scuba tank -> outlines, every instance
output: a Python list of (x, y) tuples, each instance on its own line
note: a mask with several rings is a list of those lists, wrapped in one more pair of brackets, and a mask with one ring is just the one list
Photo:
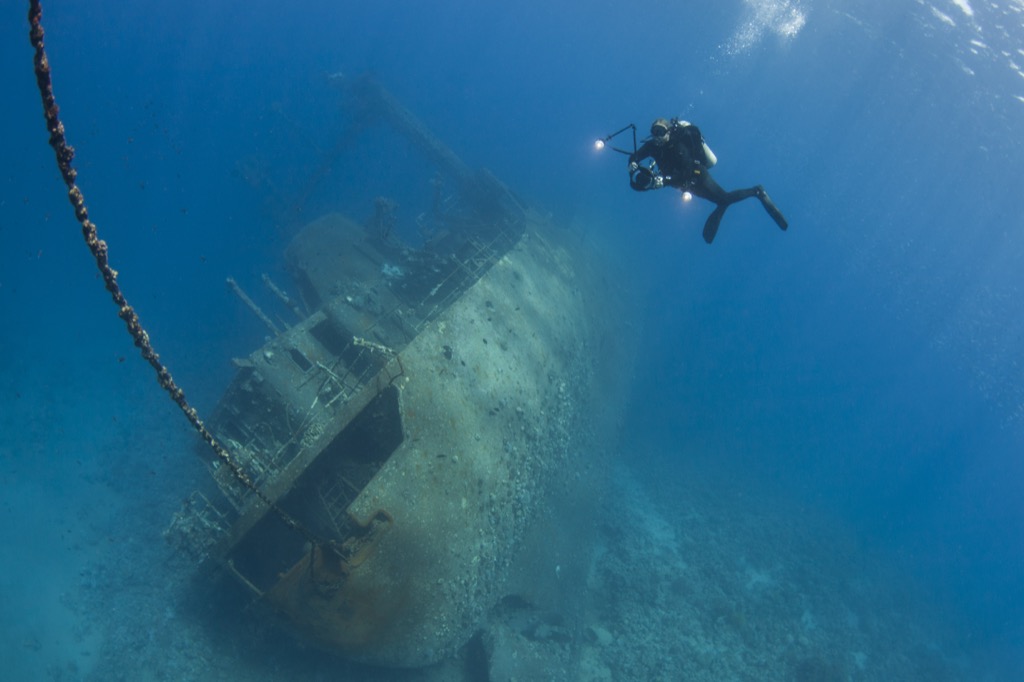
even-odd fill
[(711, 169), (717, 162), (717, 158), (704, 139), (700, 131), (697, 127), (685, 120), (673, 118), (671, 122), (673, 128), (690, 128), (689, 133), (694, 136), (694, 141), (699, 140), (701, 146), (703, 151), (705, 167)]

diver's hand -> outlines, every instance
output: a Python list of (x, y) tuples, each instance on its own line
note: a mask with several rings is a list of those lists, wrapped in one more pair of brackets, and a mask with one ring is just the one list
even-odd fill
[(639, 164), (636, 162), (630, 162), (628, 168), (629, 173), (633, 173), (639, 169)]
[(654, 176), (652, 188), (655, 189), (661, 189), (664, 185), (664, 177), (660, 176)]

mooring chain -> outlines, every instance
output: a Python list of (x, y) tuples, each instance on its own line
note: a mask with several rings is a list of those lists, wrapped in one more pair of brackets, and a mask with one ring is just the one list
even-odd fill
[(41, 22), (41, 3), (37, 0), (29, 0), (30, 41), (35, 50), (34, 64), (37, 83), (50, 136), (49, 143), (56, 153), (57, 163), (64, 181), (68, 188), (68, 195), (86, 242), (95, 260), (106, 287), (119, 311), (119, 315), (143, 357), (156, 371), (158, 384), (168, 393), (203, 440), (209, 444), (220, 461), (229, 468), (235, 478), (278, 515), (285, 524), (302, 535), (312, 544), (325, 544), (260, 490), (239, 464), (207, 428), (154, 350), (138, 316), (123, 294), (117, 282), (117, 271), (109, 265), (107, 244), (99, 238), (96, 226), (89, 218), (83, 194), (76, 184), (77, 171), (71, 166), (75, 151), (67, 142), (53, 91), (49, 63), (44, 47), (44, 31)]

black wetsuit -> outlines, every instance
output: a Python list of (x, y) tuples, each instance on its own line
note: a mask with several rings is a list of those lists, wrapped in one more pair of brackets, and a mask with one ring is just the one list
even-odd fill
[[(751, 197), (758, 197), (774, 221), (784, 230), (788, 227), (788, 223), (772, 202), (761, 185), (727, 192), (714, 180), (708, 171), (708, 160), (704, 147), (704, 140), (698, 128), (692, 125), (673, 124), (670, 128), (669, 141), (659, 145), (654, 139), (649, 139), (628, 158), (631, 165), (647, 158), (653, 159), (656, 164), (656, 173), (662, 177), (664, 186), (674, 187), (715, 203), (716, 207), (707, 220), (703, 232), (704, 240), (711, 243), (715, 236), (725, 211), (732, 204)], [(631, 186), (639, 192), (658, 188), (653, 181), (654, 176), (641, 166), (640, 172), (631, 175)]]

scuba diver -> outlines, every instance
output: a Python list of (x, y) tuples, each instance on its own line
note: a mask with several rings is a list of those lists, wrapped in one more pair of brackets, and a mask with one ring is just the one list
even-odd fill
[[(680, 189), (687, 198), (687, 192), (715, 203), (716, 207), (705, 223), (702, 236), (708, 244), (712, 243), (726, 209), (733, 203), (756, 196), (770, 216), (782, 230), (786, 230), (789, 224), (761, 185), (727, 192), (712, 178), (708, 170), (716, 164), (717, 159), (704, 140), (699, 129), (685, 120), (657, 118), (651, 125), (651, 136), (629, 156), (630, 186), (637, 191), (647, 191), (668, 186)], [(648, 158), (653, 159), (650, 164), (641, 166), (640, 162)]]

